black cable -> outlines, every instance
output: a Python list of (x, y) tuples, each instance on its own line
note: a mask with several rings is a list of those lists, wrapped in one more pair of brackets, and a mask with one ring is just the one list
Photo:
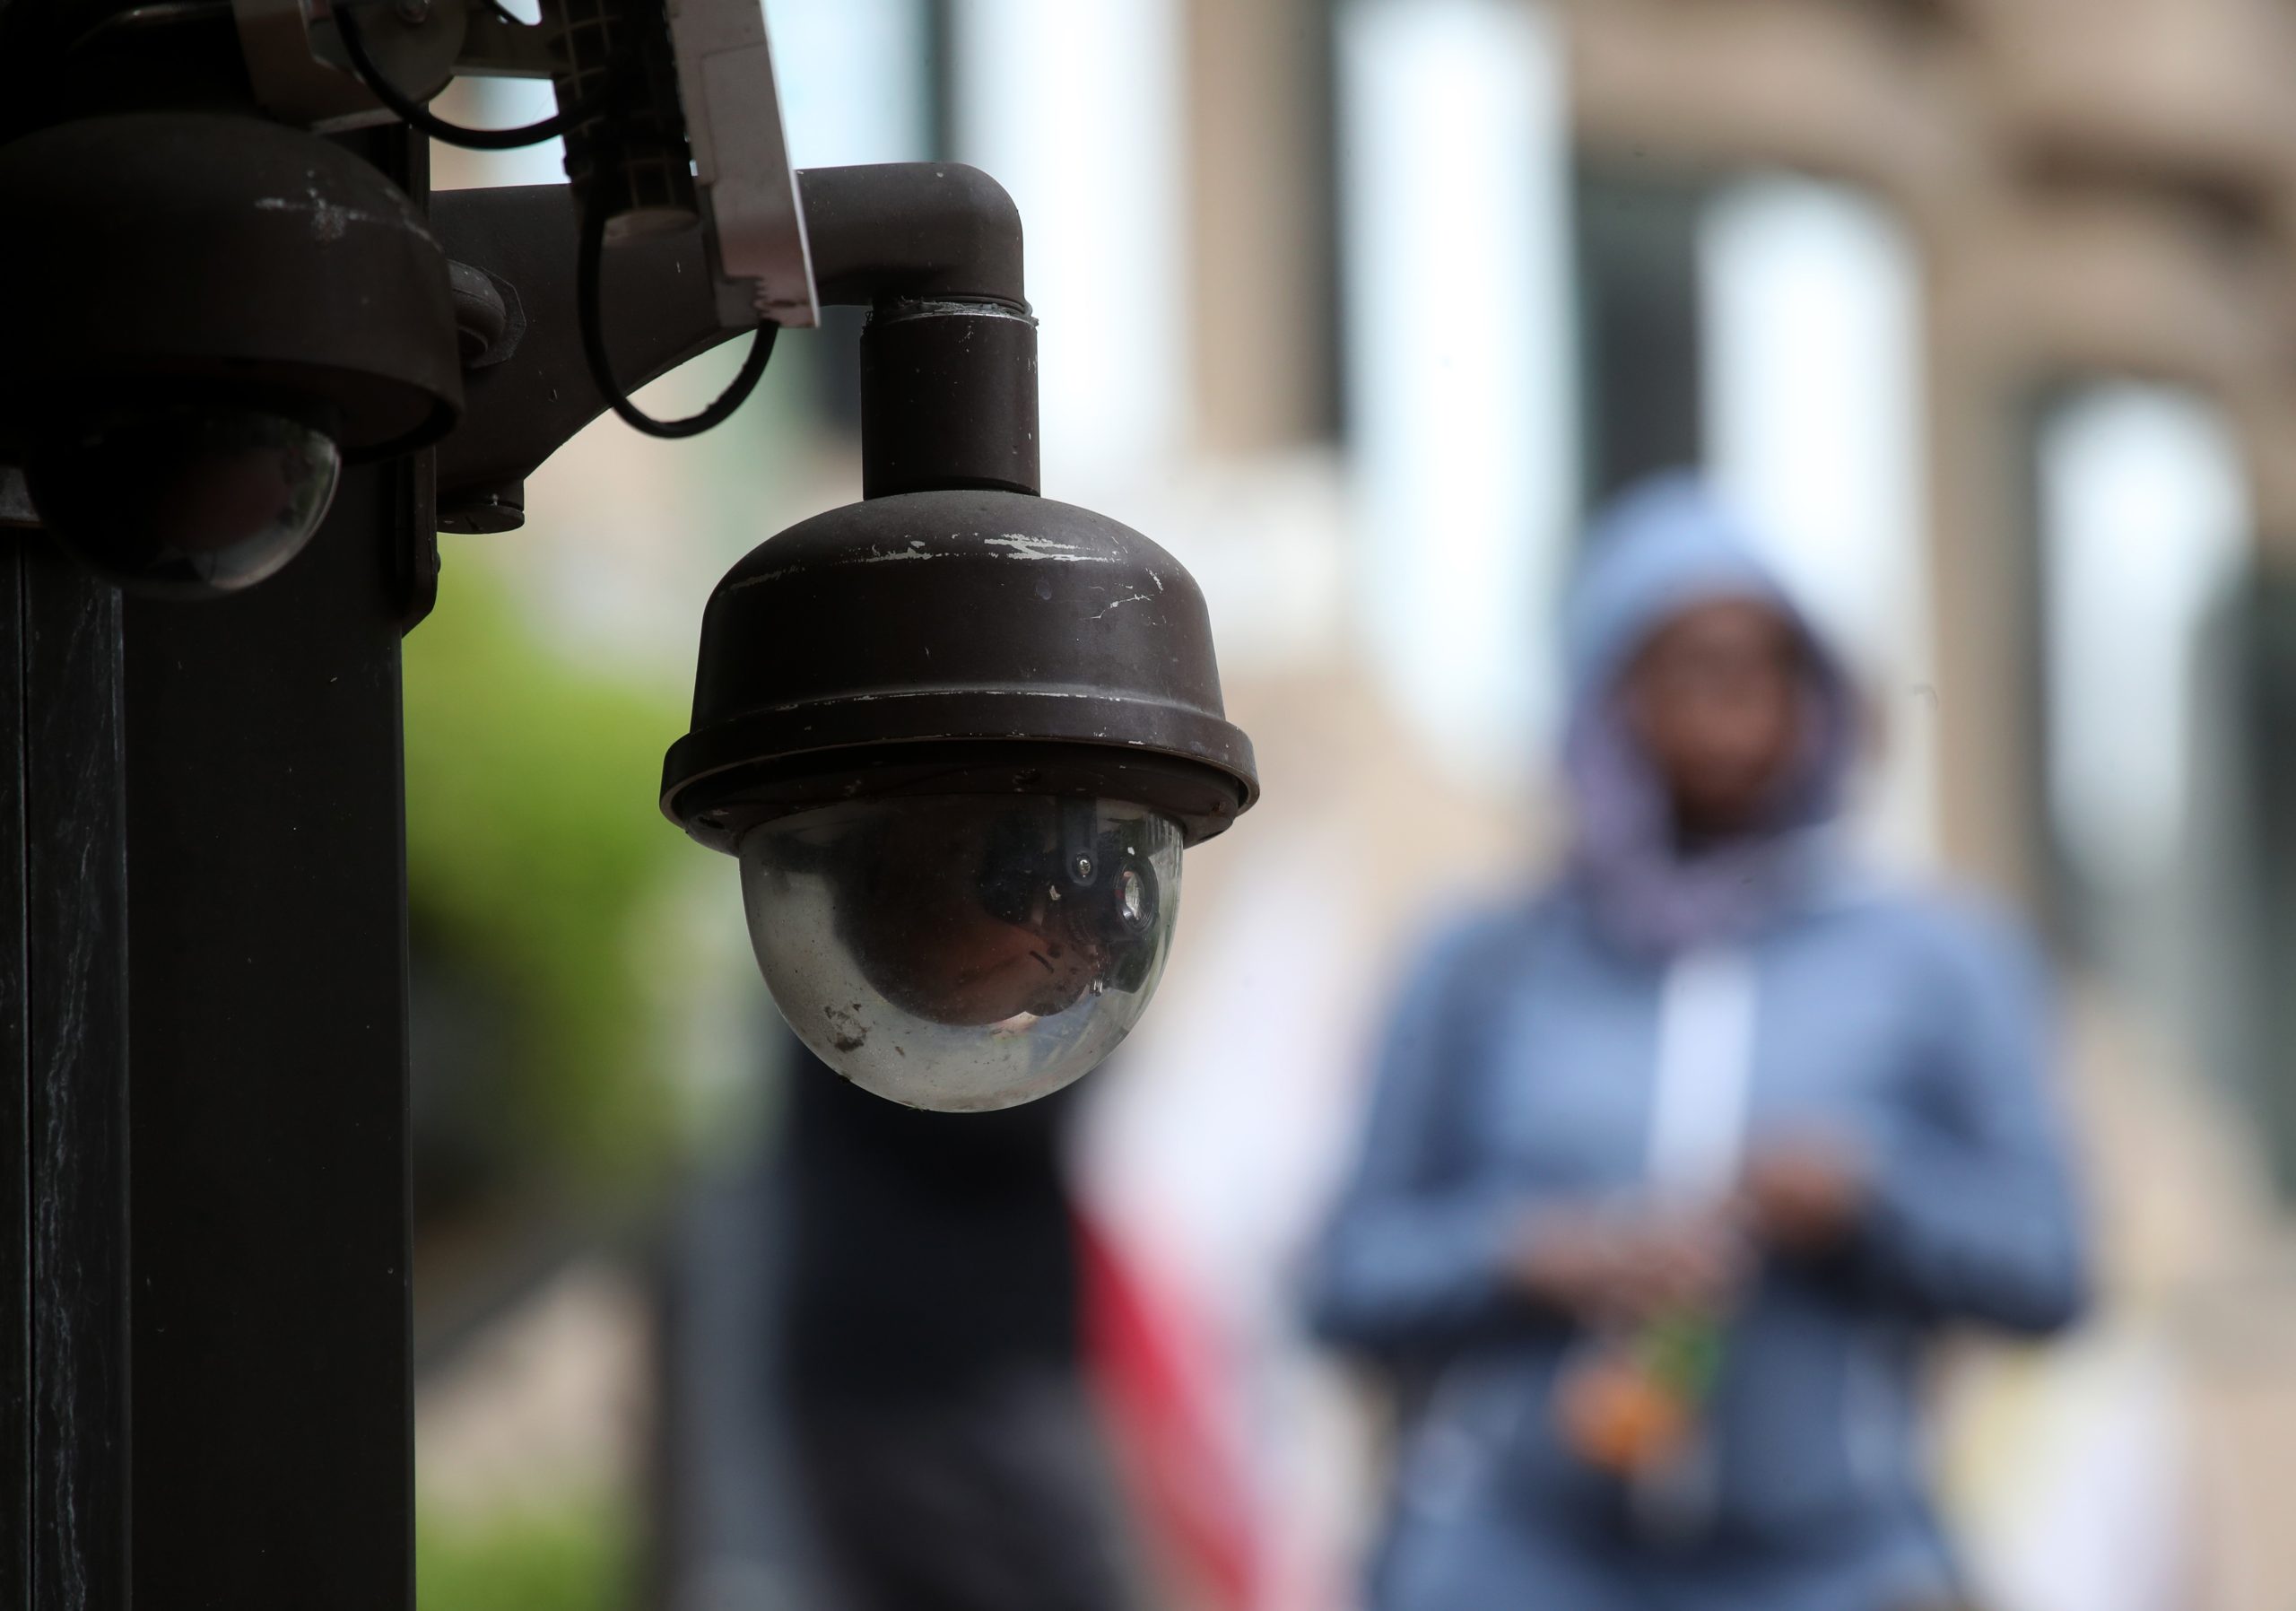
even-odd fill
[[(586, 202), (576, 266), (578, 332), (593, 381), (613, 413), (633, 428), (654, 437), (674, 439), (696, 436), (725, 422), (747, 400), (766, 369), (779, 327), (761, 322), (741, 369), (718, 398), (698, 414), (681, 420), (660, 421), (639, 410), (613, 377), (603, 335), (602, 269), (607, 209), (593, 198)], [(511, 150), (560, 135), (613, 109), (620, 83), (539, 122), (507, 130), (475, 130), (444, 122), (389, 83), (368, 50), (352, 6), (338, 2), (334, 13), (350, 63), (362, 82), (384, 106), (416, 131), (448, 144), (480, 150)], [(601, 139), (597, 166), (609, 166), (621, 138)], [(500, 15), (509, 16), (498, 0), (487, 1)], [(587, 189), (601, 183), (595, 173)]]
[(338, 4), (332, 13), (352, 67), (367, 89), (388, 109), (412, 128), (442, 143), (472, 150), (503, 151), (530, 146), (558, 136), (602, 114), (614, 100), (611, 91), (584, 100), (540, 121), (513, 128), (496, 130), (469, 128), (444, 121), (389, 82), (369, 51), (352, 4)]
[(680, 420), (658, 420), (638, 409), (613, 376), (604, 337), (601, 274), (607, 213), (604, 208), (593, 200), (586, 206), (577, 262), (577, 296), (579, 333), (591, 377), (612, 411), (631, 427), (654, 437), (677, 439), (699, 435), (725, 422), (747, 400), (766, 369), (779, 327), (771, 322), (760, 323), (741, 369), (719, 396), (701, 412)]

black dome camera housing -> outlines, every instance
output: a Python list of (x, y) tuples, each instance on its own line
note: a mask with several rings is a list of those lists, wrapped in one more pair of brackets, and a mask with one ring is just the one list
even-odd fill
[(177, 597), (211, 597), (249, 587), (288, 563), (325, 518), (343, 463), (401, 452), (444, 435), (461, 410), (460, 373), (446, 259), (407, 198), (374, 169), (329, 141), (248, 116), (154, 113), (94, 118), (45, 128), (0, 146), (0, 209), (11, 221), (10, 248), (0, 256), (0, 302), (16, 319), (0, 342), (0, 393), (17, 411), (0, 417), (0, 459), (20, 464), (40, 523), (91, 568), (126, 588)]
[(1114, 519), (1039, 496), (1036, 327), (1022, 292), (1020, 221), (1008, 196), (985, 174), (954, 164), (896, 164), (802, 173), (801, 188), (820, 300), (872, 306), (861, 348), (864, 501), (806, 520), (757, 547), (718, 584), (704, 615), (691, 730), (667, 754), (661, 806), (696, 840), (738, 857), (753, 950), (783, 1015), (824, 1062), (863, 1087), (912, 1106), (956, 1110), (1001, 1108), (1046, 1094), (1090, 1070), (1129, 1032), (1156, 989), (1178, 917), (1183, 849), (1226, 830), (1259, 792), (1249, 740), (1225, 718), (1207, 613), (1197, 586), (1170, 553)]
[(1197, 586), (1170, 554), (1138, 533), (1086, 509), (1010, 492), (948, 491), (876, 498), (814, 518), (761, 545), (721, 580), (705, 614), (692, 732), (671, 749), (662, 808), (702, 843), (739, 856), (753, 945), (775, 998), (801, 1037), (848, 1079), (909, 1105), (950, 1109), (1000, 1108), (1048, 1093), (1089, 1070), (1126, 1034), (1152, 997), (1178, 919), (1182, 849), (1225, 830), (1257, 797), (1250, 743), (1224, 716), (1208, 619)]

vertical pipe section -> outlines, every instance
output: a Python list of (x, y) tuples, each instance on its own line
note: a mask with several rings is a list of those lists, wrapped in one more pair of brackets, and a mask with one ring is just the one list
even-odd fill
[(895, 302), (879, 303), (864, 332), (861, 345), (864, 498), (930, 490), (983, 489), (1036, 494), (1039, 489), (1035, 319), (992, 302)]

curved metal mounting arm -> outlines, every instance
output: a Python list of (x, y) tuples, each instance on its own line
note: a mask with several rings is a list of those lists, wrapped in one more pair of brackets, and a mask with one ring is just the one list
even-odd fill
[[(430, 226), (450, 258), (514, 289), (526, 325), (517, 345), (501, 361), (465, 370), (464, 420), (437, 448), (439, 518), (442, 530), (511, 530), (522, 522), (522, 481), (608, 406), (587, 370), (580, 337), (575, 290), (579, 212), (569, 185), (439, 192), (431, 198)], [(606, 341), (624, 385), (636, 388), (739, 333), (723, 321), (705, 244), (698, 231), (637, 239), (610, 253), (604, 314)]]
[[(1037, 491), (1034, 326), (1024, 296), (1021, 219), (1008, 194), (989, 175), (957, 163), (901, 163), (801, 170), (799, 187), (820, 302), (876, 307), (864, 352), (865, 493), (873, 496), (939, 484)], [(527, 328), (508, 357), (466, 372), (465, 420), (438, 448), (439, 514), (442, 530), (508, 530), (523, 521), (522, 481), (607, 406), (583, 360), (574, 293), (578, 213), (570, 187), (562, 185), (439, 192), (431, 200), (431, 224), (448, 257), (515, 289)], [(634, 388), (750, 327), (727, 318), (705, 236), (697, 231), (618, 246), (609, 256), (604, 322), (615, 373)]]
[(864, 497), (937, 489), (998, 490), (1033, 493), (1039, 490), (1035, 324), (1025, 300), (1022, 222), (1010, 196), (988, 175), (964, 165), (912, 163), (807, 170), (799, 176), (820, 300), (873, 306), (861, 346)]
[(891, 300), (989, 301), (1025, 314), (1022, 232), (1019, 211), (1001, 184), (978, 169), (953, 163), (894, 163), (801, 170), (798, 179), (819, 300), (825, 304), (865, 305)]

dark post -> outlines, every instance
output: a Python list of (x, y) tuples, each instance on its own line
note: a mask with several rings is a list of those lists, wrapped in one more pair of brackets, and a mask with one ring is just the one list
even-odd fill
[[(36, 531), (0, 538), (0, 1140), (14, 1162), (0, 1201), (0, 1606), (34, 1610), (403, 1611), (412, 1604), (404, 893), (398, 637), (427, 597), (430, 459), (423, 454), (349, 473), (327, 523), (286, 570), (250, 593), (198, 604), (123, 597)], [(359, 151), (420, 199), (424, 179), (418, 144), (396, 130), (358, 138)]]
[(298, 562), (260, 588), (203, 605), (132, 601), (126, 611), (134, 1309), (135, 1587), (142, 1605), (255, 1611), (382, 1611), (411, 1605), (412, 1507), (404, 834), (397, 588), (389, 562), (415, 471), (403, 459), (348, 478), (337, 510)]

